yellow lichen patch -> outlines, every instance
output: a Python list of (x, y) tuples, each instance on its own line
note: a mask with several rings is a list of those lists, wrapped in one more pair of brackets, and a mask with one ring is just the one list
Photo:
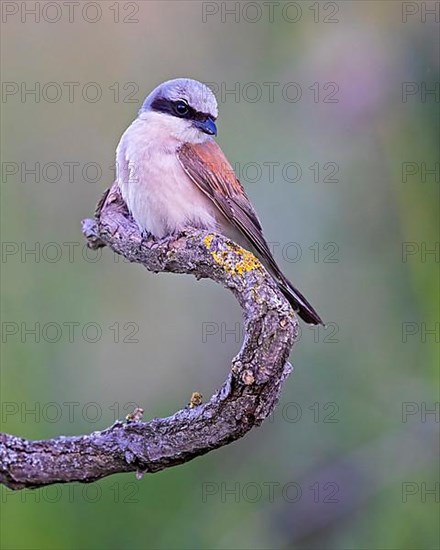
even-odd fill
[(211, 247), (214, 236), (213, 234), (208, 234), (203, 240), (204, 243), (207, 248), (210, 249)]
[(191, 408), (194, 408), (202, 404), (203, 400), (203, 397), (201, 393), (197, 392), (193, 392), (191, 396), (190, 401), (188, 406)]
[[(227, 249), (220, 252), (215, 251), (211, 251), (211, 254), (217, 264), (221, 266), (227, 273), (242, 275), (253, 270), (262, 268), (262, 264), (252, 253), (233, 243), (229, 244), (226, 244)], [(204, 243), (210, 251), (212, 244), (215, 235), (209, 234), (204, 239)], [(236, 259), (237, 256), (241, 259), (237, 262), (231, 262), (232, 258)]]
[(238, 274), (243, 274), (251, 271), (255, 269), (259, 269), (262, 267), (260, 261), (250, 252), (240, 247), (239, 248), (236, 253), (242, 257), (241, 261), (236, 264), (235, 269)]

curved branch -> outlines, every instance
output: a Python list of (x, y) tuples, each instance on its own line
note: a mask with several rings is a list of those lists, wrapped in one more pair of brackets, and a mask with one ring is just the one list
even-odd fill
[(83, 221), (83, 232), (91, 249), (106, 246), (133, 262), (141, 263), (150, 271), (194, 274), (197, 278), (209, 278), (231, 290), (243, 309), (245, 332), (244, 341), (240, 353), (233, 359), (231, 371), (221, 388), (204, 404), (194, 404), (166, 418), (156, 418), (147, 422), (139, 421), (138, 410), (128, 421), (118, 421), (105, 430), (82, 436), (67, 437), (63, 436), (43, 441), (33, 441), (6, 434), (0, 434), (0, 482), (12, 489), (33, 488), (51, 484), (76, 481), (91, 482), (115, 473), (135, 471), (139, 474), (155, 472), (183, 463), (236, 440), (261, 423), (272, 411), (278, 400), (282, 384), (292, 369), (287, 359), (298, 332), (297, 320), (290, 306), (262, 265), (253, 255), (220, 235), (196, 230), (158, 241), (143, 237), (129, 214), (117, 188), (113, 186), (99, 203), (94, 220)]

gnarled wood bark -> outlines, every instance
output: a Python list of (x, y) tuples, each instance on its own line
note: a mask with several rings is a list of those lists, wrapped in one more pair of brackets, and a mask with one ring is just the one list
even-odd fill
[(33, 441), (6, 434), (0, 434), (0, 482), (12, 489), (34, 488), (55, 483), (78, 482), (91, 482), (115, 473), (135, 471), (139, 473), (150, 473), (183, 463), (236, 440), (261, 423), (272, 411), (278, 400), (282, 385), (292, 368), (287, 360), (298, 331), (297, 320), (290, 306), (262, 265), (254, 256), (218, 234), (192, 230), (180, 235), (159, 241), (143, 236), (129, 214), (116, 186), (112, 186), (99, 203), (94, 218), (83, 221), (83, 232), (91, 249), (106, 246), (133, 262), (141, 263), (150, 271), (194, 274), (197, 278), (209, 278), (231, 290), (243, 309), (245, 336), (240, 353), (233, 359), (230, 373), (222, 386), (208, 402), (183, 409), (166, 418), (157, 418), (144, 422), (136, 418), (116, 422), (107, 429), (87, 435)]

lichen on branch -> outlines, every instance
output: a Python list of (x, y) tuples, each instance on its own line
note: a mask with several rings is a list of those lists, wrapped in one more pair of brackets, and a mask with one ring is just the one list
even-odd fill
[(240, 438), (270, 415), (278, 400), (282, 385), (292, 368), (288, 362), (288, 357), (298, 333), (297, 319), (290, 306), (260, 262), (249, 252), (222, 236), (211, 232), (193, 230), (158, 241), (141, 234), (136, 224), (130, 216), (115, 184), (98, 203), (94, 219), (83, 220), (83, 232), (90, 248), (108, 247), (132, 262), (140, 263), (150, 271), (193, 274), (196, 278), (209, 278), (231, 290), (242, 307), (245, 335), (241, 350), (233, 360), (229, 375), (219, 390), (205, 403), (191, 400), (190, 405), (168, 417), (142, 421), (138, 410), (123, 421), (118, 421), (108, 428), (88, 435), (33, 441), (7, 434), (0, 434), (0, 482), (12, 489), (34, 488), (57, 483), (94, 481), (112, 474), (127, 472), (152, 473), (186, 462)]

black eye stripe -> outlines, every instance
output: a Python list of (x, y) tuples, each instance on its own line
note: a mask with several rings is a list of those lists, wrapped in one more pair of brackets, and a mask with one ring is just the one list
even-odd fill
[(151, 105), (151, 109), (160, 112), (166, 113), (177, 117), (195, 121), (199, 121), (203, 122), (207, 120), (211, 115), (207, 113), (202, 113), (197, 111), (188, 105), (188, 111), (183, 115), (179, 114), (176, 108), (176, 104), (182, 100), (172, 101), (165, 98), (158, 97), (153, 101)]

